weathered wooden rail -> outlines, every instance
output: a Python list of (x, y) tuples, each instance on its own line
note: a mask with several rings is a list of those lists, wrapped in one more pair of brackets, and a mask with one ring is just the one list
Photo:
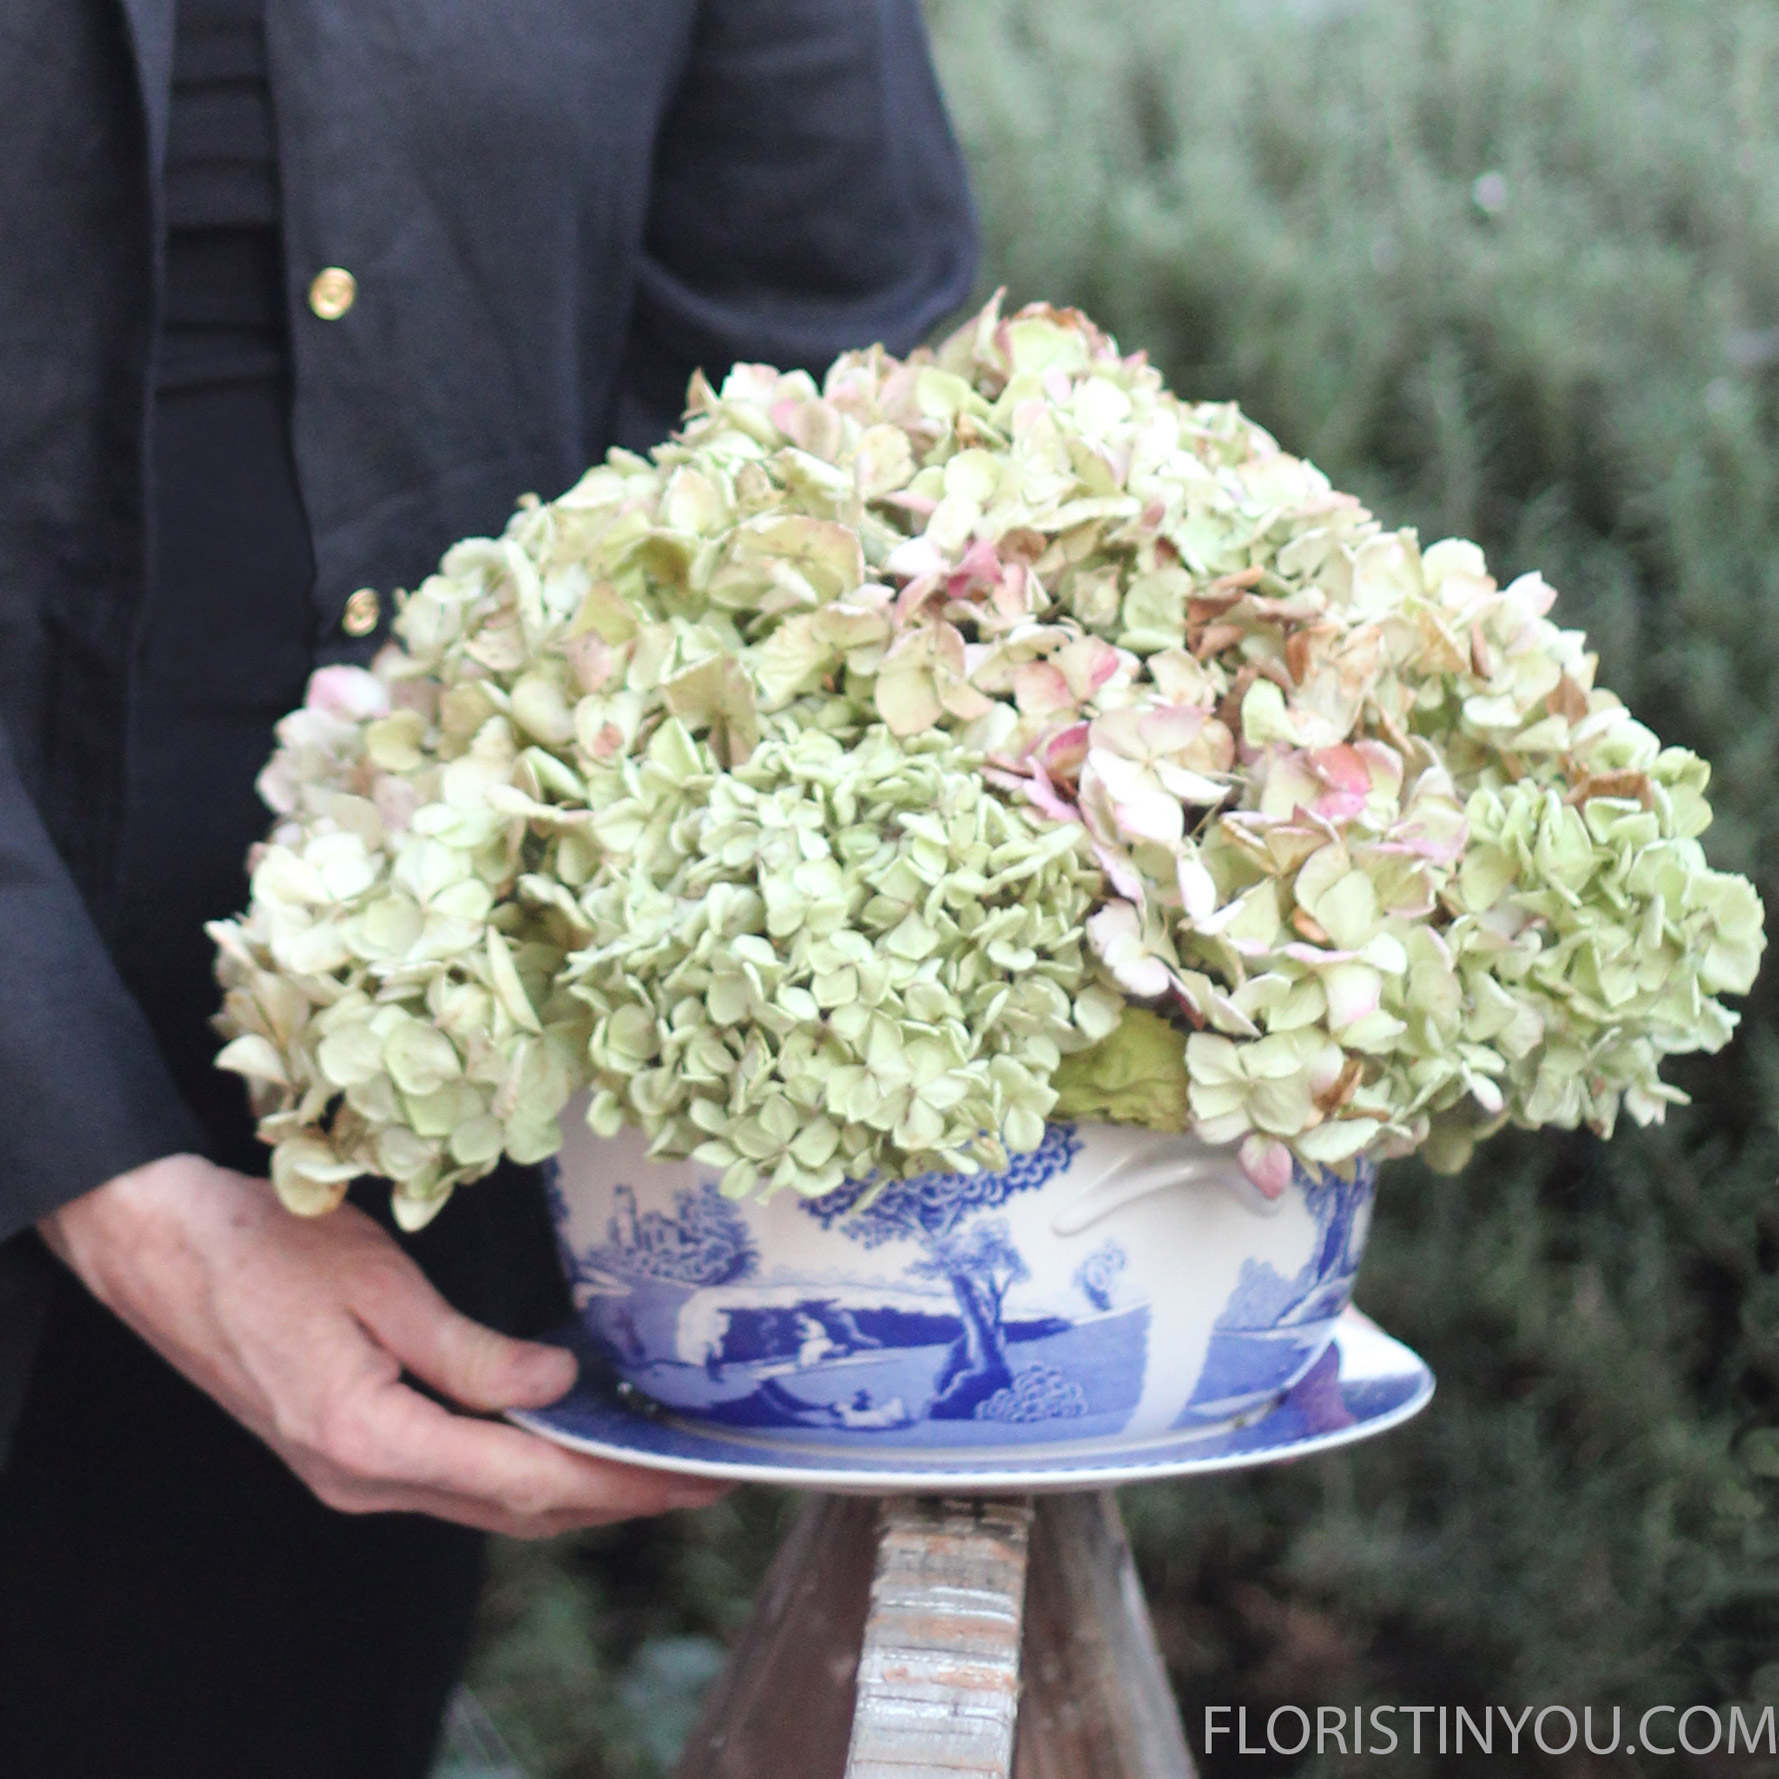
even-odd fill
[(1194, 1769), (1112, 1494), (1096, 1493), (1009, 1500), (914, 1497), (811, 1497), (775, 1559), (742, 1637), (688, 1744), (675, 1779), (1193, 1779)]

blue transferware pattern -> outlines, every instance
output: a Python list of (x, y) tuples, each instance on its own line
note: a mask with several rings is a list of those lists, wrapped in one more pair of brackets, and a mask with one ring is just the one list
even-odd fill
[(637, 1142), (584, 1145), (551, 1178), (556, 1214), (587, 1350), (640, 1395), (710, 1427), (815, 1446), (923, 1450), (1068, 1443), (1090, 1445), (1214, 1427), (1264, 1411), (1316, 1362), (1349, 1298), (1367, 1221), (1375, 1167), (1361, 1162), (1351, 1179), (1299, 1176), (1279, 1206), (1227, 1185), (1227, 1157), (1196, 1146), (1217, 1165), (1197, 1180), (1180, 1160), (1191, 1140), (1101, 1126), (1049, 1125), (1039, 1148), (999, 1172), (846, 1184), (820, 1200), (729, 1201), (695, 1165), (647, 1163)]
[[(1350, 1308), (1337, 1324), (1333, 1340), (1310, 1370), (1268, 1414), (1218, 1430), (1175, 1433), (1117, 1450), (1095, 1447), (1004, 1448), (950, 1455), (877, 1449), (800, 1448), (639, 1408), (637, 1399), (593, 1358), (571, 1395), (545, 1410), (514, 1412), (509, 1418), (549, 1439), (594, 1456), (680, 1474), (838, 1492), (1044, 1493), (1110, 1487), (1136, 1482), (1208, 1474), (1303, 1458), (1374, 1436), (1399, 1425), (1424, 1408), (1435, 1390), (1432, 1374), (1418, 1356)], [(585, 1351), (584, 1332), (578, 1324), (560, 1336), (562, 1343)]]
[(1350, 1302), (1367, 1230), (1375, 1174), (1366, 1168), (1349, 1181), (1331, 1173), (1306, 1198), (1318, 1230), (1312, 1252), (1298, 1273), (1284, 1278), (1266, 1260), (1246, 1260), (1239, 1281), (1214, 1325), (1211, 1343), (1194, 1394), (1176, 1425), (1182, 1429), (1225, 1421), (1273, 1401), (1313, 1362), (1325, 1344), (1328, 1328)]

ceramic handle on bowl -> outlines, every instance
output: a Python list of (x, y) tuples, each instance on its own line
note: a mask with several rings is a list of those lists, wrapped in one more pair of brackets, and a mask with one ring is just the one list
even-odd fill
[(1054, 1214), (1050, 1226), (1057, 1236), (1075, 1236), (1117, 1210), (1151, 1193), (1197, 1183), (1216, 1183), (1229, 1187), (1247, 1206), (1266, 1215), (1278, 1211), (1278, 1202), (1267, 1199), (1248, 1181), (1232, 1149), (1199, 1143), (1181, 1133), (1131, 1133), (1135, 1140), (1108, 1168)]

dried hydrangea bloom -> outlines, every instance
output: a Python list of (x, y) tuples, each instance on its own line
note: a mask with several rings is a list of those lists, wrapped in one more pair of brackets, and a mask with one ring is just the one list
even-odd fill
[(1620, 1108), (1647, 1122), (1678, 1097), (1658, 1076), (1665, 1055), (1723, 1044), (1763, 947), (1759, 899), (1703, 859), (1706, 766), (1648, 734), (1595, 679), (1584, 638), (1550, 621), (1551, 590), (1535, 575), (1498, 587), (1475, 546), (1390, 532), (1228, 405), (1187, 404), (1076, 312), (990, 307), (933, 354), (849, 353), (823, 379), (742, 365), (716, 389), (696, 378), (683, 433), (647, 459), (616, 451), (555, 503), (525, 502), (503, 538), (463, 542), (400, 607), (400, 643), (367, 675), (331, 668), (285, 725), (262, 787), (279, 816), (245, 919), (221, 927), (229, 1065), (249, 1076), (287, 1199), (323, 1206), (359, 1171), (389, 1174), (410, 1221), (505, 1154), (547, 1153), (561, 1105), (587, 1086), (597, 1127), (640, 1122), (658, 1151), (720, 1165), (729, 1189), (828, 1190), (842, 1177), (991, 1165), (1127, 1074), (1114, 1028), (1126, 1004), (1150, 1010), (1177, 1034), (1164, 1104), (1277, 1190), (1292, 1167), (1416, 1149), (1449, 1166), (1502, 1121), (1611, 1128)]
[(1056, 1096), (1049, 1079), (1064, 1054), (1106, 1034), (1118, 1020), (1119, 999), (1093, 983), (1082, 935), (1099, 877), (1080, 830), (1036, 819), (996, 795), (969, 759), (934, 737), (904, 746), (878, 726), (852, 747), (822, 731), (769, 732), (744, 764), (720, 773), (708, 748), (673, 721), (658, 731), (641, 768), (605, 767), (627, 795), (607, 806), (606, 834), (624, 830), (580, 904), (591, 929), (566, 978), (592, 1010), (593, 1124), (606, 1132), (639, 1117), (661, 1153), (691, 1154), (723, 1170), (724, 1189), (743, 1193), (762, 1181), (816, 1194), (893, 1164), (898, 1172), (1005, 1166), (1007, 1148), (1035, 1149)]

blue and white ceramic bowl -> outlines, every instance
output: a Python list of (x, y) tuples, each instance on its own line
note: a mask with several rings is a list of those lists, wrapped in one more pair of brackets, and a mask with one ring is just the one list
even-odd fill
[(642, 1396), (689, 1421), (790, 1448), (962, 1452), (1105, 1442), (1113, 1446), (1222, 1429), (1265, 1412), (1316, 1363), (1348, 1303), (1369, 1220), (1376, 1165), (1362, 1159), (1351, 1178), (1300, 1172), (1280, 1198), (1269, 1202), (1248, 1183), (1230, 1150), (1123, 1126), (1052, 1123), (1040, 1148), (997, 1175), (928, 1175), (867, 1194), (851, 1183), (823, 1199), (728, 1200), (698, 1163), (650, 1161), (640, 1132), (599, 1140), (571, 1110), (552, 1185), (557, 1225), (587, 1350)]

